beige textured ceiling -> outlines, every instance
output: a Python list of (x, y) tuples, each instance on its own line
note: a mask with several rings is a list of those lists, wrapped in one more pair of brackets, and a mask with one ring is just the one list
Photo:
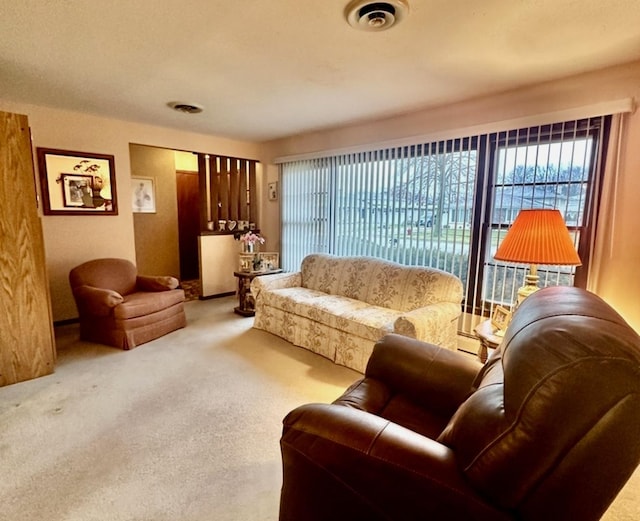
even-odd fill
[[(343, 18), (347, 0), (0, 0), (0, 99), (47, 105), (123, 119), (252, 141), (261, 141), (426, 108), (640, 59), (640, 0), (409, 0), (411, 10), (405, 21), (388, 31), (371, 33), (353, 30)], [(197, 102), (206, 108), (200, 115), (186, 115), (170, 110), (166, 104), (171, 101)]]

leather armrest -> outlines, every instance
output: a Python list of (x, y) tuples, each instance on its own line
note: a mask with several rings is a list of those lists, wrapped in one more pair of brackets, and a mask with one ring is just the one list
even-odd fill
[(74, 288), (73, 292), (78, 304), (78, 311), (80, 315), (108, 316), (113, 308), (123, 302), (124, 298), (117, 292), (112, 290), (92, 287), (85, 285)]
[(152, 292), (165, 291), (175, 289), (178, 287), (179, 283), (178, 279), (170, 276), (146, 276), (138, 275), (136, 279), (136, 285), (139, 290)]
[(388, 334), (375, 345), (365, 372), (366, 376), (380, 380), (396, 392), (407, 396), (417, 403), (447, 414), (453, 413), (469, 394), (476, 376), (482, 367), (481, 363), (463, 354), (428, 343), (395, 334)]
[[(305, 512), (306, 516), (297, 519), (323, 519), (313, 508), (314, 504), (323, 502), (343, 504), (351, 497), (359, 500), (364, 498), (371, 515), (362, 510), (360, 519), (414, 519), (418, 512), (421, 519), (477, 519), (483, 517), (478, 513), (494, 512), (465, 481), (457, 466), (455, 455), (448, 447), (379, 417), (359, 410), (337, 405), (321, 404), (308, 404), (295, 409), (285, 419), (281, 444), (285, 472), (282, 503), (286, 515), (283, 519), (296, 519), (296, 513)], [(309, 484), (309, 475), (316, 477)]]

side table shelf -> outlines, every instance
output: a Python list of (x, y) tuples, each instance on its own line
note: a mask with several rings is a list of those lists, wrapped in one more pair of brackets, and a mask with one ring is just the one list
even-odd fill
[(238, 278), (238, 293), (239, 305), (234, 308), (234, 312), (240, 315), (247, 317), (254, 316), (255, 312), (254, 306), (255, 302), (250, 289), (251, 282), (255, 277), (279, 273), (283, 271), (282, 269), (274, 269), (276, 270), (258, 271), (247, 272), (239, 271), (235, 271), (234, 276)]

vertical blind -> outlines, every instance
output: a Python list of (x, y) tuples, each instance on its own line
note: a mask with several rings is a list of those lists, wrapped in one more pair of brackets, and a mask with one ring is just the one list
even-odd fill
[(346, 256), (361, 255), (378, 257), (409, 265), (431, 266), (457, 275), (466, 287), (463, 308), (468, 314), (460, 322), (460, 331), (470, 334), (477, 321), (469, 318), (487, 316), (496, 305), (508, 306), (515, 301), (515, 294), (523, 282), (527, 266), (497, 262), (493, 258), (496, 248), (521, 208), (558, 208), (563, 215), (582, 258), (583, 268), (540, 266), (541, 285), (571, 285), (580, 281), (579, 272), (588, 269), (589, 233), (584, 233), (597, 209), (598, 194), (593, 189), (602, 159), (602, 135), (607, 127), (608, 117), (601, 117), (376, 150), (289, 162), (281, 164), (282, 206), (282, 265), (286, 271), (297, 271), (304, 256), (314, 251)]

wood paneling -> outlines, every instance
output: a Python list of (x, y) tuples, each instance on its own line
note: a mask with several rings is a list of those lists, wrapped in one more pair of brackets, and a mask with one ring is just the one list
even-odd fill
[(53, 373), (56, 357), (41, 223), (37, 212), (36, 191), (31, 143), (27, 116), (0, 112), (0, 217), (0, 385), (6, 385)]
[(256, 223), (257, 213), (256, 202), (257, 198), (256, 175), (256, 160), (210, 155), (207, 160), (205, 154), (198, 154), (198, 165), (200, 177), (201, 202), (206, 202), (208, 206), (201, 206), (200, 213), (200, 222), (202, 231), (206, 230), (207, 220), (213, 221), (213, 231), (219, 231), (219, 220), (233, 221), (245, 220)]

